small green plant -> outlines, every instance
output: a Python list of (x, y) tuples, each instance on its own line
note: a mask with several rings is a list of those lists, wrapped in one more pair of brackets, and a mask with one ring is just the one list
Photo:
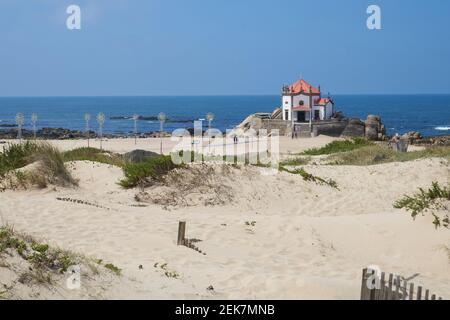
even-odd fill
[(280, 171), (288, 172), (288, 173), (302, 176), (303, 180), (317, 183), (318, 184), (327, 185), (333, 188), (338, 189), (338, 185), (336, 181), (332, 179), (326, 179), (316, 176), (313, 175), (307, 172), (302, 168), (291, 170), (288, 169), (282, 166), (280, 166)]
[(48, 251), (49, 247), (47, 244), (45, 244), (33, 243), (31, 247), (33, 250), (38, 252), (42, 254), (44, 254)]
[(442, 226), (449, 229), (450, 223), (448, 214), (443, 217), (443, 218), (437, 215), (434, 210), (439, 208), (443, 206), (437, 201), (440, 199), (446, 200), (450, 200), (450, 185), (447, 187), (442, 187), (436, 182), (432, 183), (432, 187), (426, 190), (419, 188), (419, 192), (412, 196), (406, 196), (399, 200), (394, 203), (394, 208), (401, 209), (405, 209), (411, 212), (411, 216), (415, 219), (418, 214), (422, 214), (430, 209), (434, 219), (433, 223), (437, 228)]
[(119, 276), (121, 275), (121, 272), (122, 270), (113, 264), (111, 263), (107, 263), (109, 264), (105, 264), (104, 267)]

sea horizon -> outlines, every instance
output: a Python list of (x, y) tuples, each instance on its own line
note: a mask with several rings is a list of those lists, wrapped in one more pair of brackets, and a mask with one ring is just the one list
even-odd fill
[[(249, 115), (258, 112), (271, 112), (276, 108), (281, 106), (281, 96), (276, 94), (259, 95), (157, 95), (135, 96), (38, 96), (0, 97), (0, 130), (14, 125), (16, 113), (21, 112), (25, 117), (24, 129), (31, 129), (30, 119), (33, 112), (38, 115), (37, 128), (47, 127), (62, 128), (81, 131), (85, 129), (84, 114), (89, 112), (92, 116), (90, 127), (95, 130), (97, 126), (94, 119), (97, 113), (102, 112), (106, 115), (105, 133), (122, 135), (134, 132), (134, 123), (126, 118), (136, 114), (147, 117), (157, 116), (159, 112), (165, 112), (170, 121), (165, 124), (164, 129), (169, 132), (179, 128), (193, 127), (193, 121), (205, 118), (207, 112), (212, 112), (215, 116), (212, 126), (224, 132), (236, 126)], [(370, 114), (380, 115), (389, 135), (397, 133), (401, 134), (417, 130), (424, 136), (438, 136), (450, 134), (450, 94), (332, 94), (336, 111), (342, 111), (346, 117), (364, 119)], [(140, 120), (138, 126), (138, 132), (159, 131), (159, 122)]]

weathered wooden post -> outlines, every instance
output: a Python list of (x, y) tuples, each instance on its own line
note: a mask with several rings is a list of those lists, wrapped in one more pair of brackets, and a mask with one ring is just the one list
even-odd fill
[(177, 245), (184, 245), (185, 243), (185, 238), (186, 222), (184, 221), (180, 221), (179, 223), (178, 232), (178, 236)]
[(409, 300), (414, 300), (414, 285), (412, 282), (410, 285), (409, 298)]
[(417, 295), (417, 299), (415, 300), (422, 300), (422, 287), (420, 286), (418, 286)]

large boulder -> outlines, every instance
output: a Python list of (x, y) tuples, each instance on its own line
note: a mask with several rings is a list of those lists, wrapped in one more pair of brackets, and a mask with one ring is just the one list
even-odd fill
[(355, 118), (349, 120), (348, 124), (345, 128), (341, 135), (343, 137), (364, 137), (365, 135), (365, 126), (364, 122), (359, 119)]
[(378, 124), (376, 124), (366, 123), (365, 128), (365, 137), (369, 140), (375, 141), (379, 139), (379, 135)]
[(374, 141), (379, 140), (383, 140), (386, 132), (385, 126), (382, 124), (381, 119), (379, 116), (375, 115), (368, 115), (366, 120), (365, 121), (365, 136), (368, 140), (372, 140)]
[(368, 115), (366, 121), (366, 123), (379, 124), (381, 124), (381, 120), (379, 116), (375, 115)]
[(346, 121), (333, 121), (333, 122), (321, 124), (319, 125), (313, 125), (313, 136), (324, 135), (335, 137), (340, 137), (344, 131), (348, 124), (348, 122)]
[(143, 150), (138, 149), (130, 152), (126, 153), (123, 155), (123, 159), (128, 162), (135, 163), (143, 162), (147, 158), (158, 156), (159, 156), (159, 154), (154, 152)]

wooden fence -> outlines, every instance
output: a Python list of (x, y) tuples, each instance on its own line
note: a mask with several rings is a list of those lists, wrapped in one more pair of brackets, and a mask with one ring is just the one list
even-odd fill
[(363, 269), (361, 292), (361, 300), (442, 300), (442, 298), (437, 296), (421, 286), (416, 286), (412, 283), (408, 283), (408, 281), (399, 276), (395, 276), (392, 274), (387, 275), (384, 271), (378, 276), (374, 270)]

